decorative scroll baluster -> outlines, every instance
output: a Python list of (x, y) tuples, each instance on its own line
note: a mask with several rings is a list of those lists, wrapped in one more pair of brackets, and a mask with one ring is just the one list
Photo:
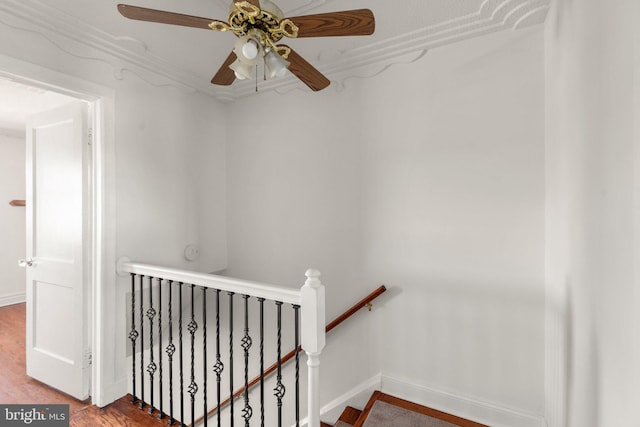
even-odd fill
[(202, 286), (202, 318), (203, 340), (203, 395), (204, 405), (203, 403), (205, 417), (204, 420), (204, 427), (208, 427), (208, 418), (206, 415), (208, 411), (207, 394), (207, 379), (208, 375), (207, 358), (207, 316), (206, 318), (207, 310), (207, 301), (206, 288)]
[(282, 427), (282, 400), (285, 394), (286, 389), (282, 382), (282, 367), (281, 344), (282, 320), (282, 302), (276, 302), (277, 310), (277, 381), (276, 386), (274, 389), (274, 394), (277, 399), (278, 413), (278, 427)]
[(249, 350), (252, 345), (252, 341), (249, 335), (249, 322), (248, 305), (249, 295), (243, 295), (244, 303), (244, 335), (242, 341), (242, 346), (244, 350), (244, 378), (245, 382), (244, 385), (244, 408), (242, 412), (242, 415), (245, 421), (245, 427), (250, 427), (249, 421), (252, 416), (253, 411), (249, 403)]
[(173, 281), (169, 280), (168, 284), (169, 290), (168, 316), (169, 328), (169, 343), (166, 348), (166, 352), (168, 357), (169, 367), (169, 417), (168, 424), (173, 425), (175, 420), (173, 415), (173, 355), (176, 349), (173, 343), (173, 310), (172, 297)]
[(191, 425), (195, 426), (195, 396), (198, 390), (198, 387), (195, 381), (195, 336), (198, 326), (195, 320), (194, 299), (194, 291), (195, 285), (191, 285), (191, 320), (187, 327), (191, 335), (190, 358), (190, 383), (188, 389), (191, 399)]
[(183, 357), (183, 297), (182, 299), (183, 284), (181, 281), (178, 286), (179, 290), (179, 319), (178, 323), (179, 333), (179, 373), (180, 395), (180, 421), (183, 426), (184, 424), (184, 380)]
[(218, 427), (221, 427), (221, 412), (220, 408), (221, 402), (221, 375), (224, 369), (224, 365), (222, 361), (221, 362), (220, 345), (220, 290), (216, 290), (216, 362), (214, 366), (214, 372), (216, 373), (217, 391), (217, 423)]
[[(228, 292), (229, 298), (229, 376), (230, 380), (229, 383), (230, 396), (233, 396), (234, 391), (233, 376), (233, 300), (234, 292)], [(230, 402), (230, 426), (234, 427), (234, 399), (232, 398)]]
[(163, 404), (163, 376), (162, 337), (162, 280), (160, 277), (158, 280), (159, 285), (158, 294), (158, 328), (159, 342), (158, 349), (159, 383), (159, 408), (158, 419), (164, 419)]
[(131, 272), (131, 330), (129, 334), (129, 339), (131, 340), (132, 352), (132, 393), (131, 402), (134, 403), (137, 401), (136, 392), (136, 363), (135, 359), (136, 355), (136, 341), (138, 337), (138, 333), (136, 329), (135, 320), (135, 274)]
[(260, 376), (260, 400), (261, 410), (260, 408), (261, 416), (261, 427), (264, 427), (265, 415), (264, 396), (265, 398), (264, 389), (264, 381), (265, 377), (264, 362), (264, 304), (265, 298), (258, 298), (260, 310)]
[(140, 383), (141, 391), (140, 402), (139, 406), (141, 409), (145, 407), (144, 394), (144, 373), (145, 369), (144, 364), (144, 309), (143, 298), (144, 276), (140, 274), (140, 309), (139, 313), (140, 317), (140, 331), (141, 341), (140, 364)]
[(299, 313), (300, 305), (293, 305), (294, 313), (294, 330), (295, 338), (294, 336), (295, 352), (295, 399), (296, 427), (299, 427), (300, 423), (300, 391), (299, 376), (300, 372), (299, 355), (300, 351), (299, 342)]
[(153, 294), (152, 290), (153, 284), (153, 277), (149, 277), (149, 308), (146, 313), (149, 320), (149, 338), (150, 348), (149, 346), (150, 361), (147, 367), (147, 372), (149, 373), (150, 381), (150, 406), (148, 412), (151, 414), (155, 410), (154, 403), (154, 375), (156, 371), (157, 367), (154, 361), (153, 320), (156, 314), (156, 312), (153, 306)]
[[(235, 400), (242, 395), (244, 402), (237, 419), (244, 418), (244, 427), (249, 427), (254, 414), (257, 396), (252, 399), (249, 390), (260, 382), (260, 422), (255, 424), (264, 427), (266, 420), (265, 378), (276, 371), (277, 375), (273, 390), (277, 403), (277, 423), (270, 419), (270, 426), (282, 427), (284, 419), (284, 398), (287, 391), (283, 379), (283, 365), (295, 356), (295, 397), (295, 426), (300, 427), (300, 356), (302, 347), (307, 351), (309, 372), (309, 425), (315, 427), (320, 423), (318, 397), (319, 359), (325, 340), (324, 313), (324, 288), (319, 280), (319, 273), (314, 270), (307, 271), (307, 280), (298, 295), (288, 290), (273, 289), (270, 299), (276, 306), (277, 346), (277, 362), (266, 371), (264, 364), (265, 316), (264, 303), (268, 299), (255, 295), (256, 284), (239, 280), (211, 280), (212, 276), (169, 269), (164, 273), (161, 267), (119, 261), (120, 270), (131, 274), (131, 319), (128, 337), (131, 343), (132, 355), (131, 367), (132, 371), (131, 402), (161, 419), (167, 417), (169, 426), (180, 420), (181, 427), (186, 427), (185, 390), (190, 394), (191, 426), (200, 425), (208, 426), (207, 416), (195, 420), (195, 400), (198, 390), (202, 390), (202, 401), (204, 412), (208, 412), (209, 400), (213, 400), (208, 390), (209, 374), (207, 366), (211, 359), (208, 355), (209, 338), (207, 333), (208, 289), (216, 290), (216, 343), (214, 371), (216, 375), (218, 427), (222, 426), (221, 409), (228, 404), (230, 408), (228, 426), (233, 427), (235, 423)], [(234, 391), (234, 349), (234, 297), (236, 293), (244, 299), (243, 310), (243, 333), (239, 343), (244, 355), (244, 382), (238, 391)], [(229, 344), (229, 386), (230, 398), (222, 402), (222, 375), (225, 370), (221, 355), (220, 292), (227, 292), (229, 299)], [(249, 361), (255, 333), (249, 333), (251, 298), (258, 299), (260, 320), (259, 376), (249, 381)], [(294, 350), (282, 356), (283, 305), (293, 308)], [(183, 318), (183, 296), (185, 283), (190, 285), (190, 319)], [(196, 337), (199, 326), (202, 330), (202, 367), (196, 365)], [(183, 328), (191, 334), (189, 363), (185, 371)], [(180, 416), (174, 414), (176, 394), (174, 380), (179, 381), (180, 393)], [(174, 284), (179, 293), (179, 313), (174, 313)], [(202, 307), (196, 307), (196, 286), (202, 290)], [(145, 374), (149, 379), (147, 386), (151, 389), (145, 402)], [(163, 287), (168, 285), (168, 307), (164, 308), (162, 304), (167, 295)], [(179, 362), (179, 379), (174, 377), (175, 363)], [(138, 367), (137, 353), (140, 348), (140, 376), (136, 375)], [(163, 320), (168, 323), (168, 335), (163, 332)], [(202, 322), (200, 326), (196, 308), (202, 311)], [(196, 372), (202, 368), (202, 382), (197, 379)], [(154, 287), (157, 279), (159, 296), (154, 296)], [(149, 330), (149, 338), (144, 337), (144, 328)], [(164, 378), (164, 370), (168, 365), (168, 378)], [(173, 327), (176, 317), (178, 321), (178, 331)], [(179, 361), (174, 359), (175, 351), (179, 351)], [(185, 373), (190, 376), (185, 384)], [(140, 281), (137, 293), (136, 280)], [(178, 282), (181, 277), (188, 282)], [(150, 347), (146, 355), (145, 345)], [(164, 338), (168, 341), (164, 348)], [(169, 388), (164, 382), (169, 380)], [(159, 391), (160, 397), (154, 398)]]

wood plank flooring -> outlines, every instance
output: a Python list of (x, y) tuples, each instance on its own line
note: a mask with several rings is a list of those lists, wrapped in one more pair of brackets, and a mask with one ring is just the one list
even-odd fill
[(25, 350), (26, 332), (26, 304), (22, 303), (8, 306), (0, 307), (0, 402), (6, 404), (25, 404), (29, 403), (38, 404), (70, 404), (70, 414), (91, 405), (89, 401), (79, 401), (26, 375), (26, 354)]
[[(142, 409), (130, 402), (131, 396), (127, 395), (102, 409), (95, 406), (90, 406), (74, 413), (71, 417), (70, 427), (146, 427), (161, 426), (166, 427), (168, 422), (167, 416), (161, 420), (157, 418), (158, 413), (156, 410), (153, 415), (148, 413), (147, 408)], [(175, 426), (180, 425), (177, 422)]]
[(24, 303), (0, 307), (0, 404), (69, 404), (70, 427), (130, 427), (167, 426), (167, 420), (159, 420), (140, 409), (130, 403), (130, 396), (126, 396), (102, 409), (90, 404), (90, 400), (80, 401), (27, 376), (26, 371), (25, 343), (26, 337), (26, 306)]

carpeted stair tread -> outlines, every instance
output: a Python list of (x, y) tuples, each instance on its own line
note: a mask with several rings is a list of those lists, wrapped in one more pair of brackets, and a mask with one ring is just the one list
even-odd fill
[(335, 425), (334, 427), (353, 427), (353, 425), (342, 421), (338, 421)]
[(385, 427), (389, 426), (400, 427), (458, 427), (448, 422), (393, 405), (382, 401), (375, 402), (362, 427)]
[(386, 427), (390, 426), (397, 427), (489, 427), (478, 423), (436, 410), (377, 391), (374, 392), (361, 415), (352, 427)]

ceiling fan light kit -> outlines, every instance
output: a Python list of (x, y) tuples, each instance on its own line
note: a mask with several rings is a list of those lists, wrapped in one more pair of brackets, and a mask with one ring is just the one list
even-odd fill
[(254, 70), (257, 77), (259, 65), (264, 67), (264, 77), (270, 79), (282, 77), (286, 74), (287, 69), (314, 91), (322, 90), (331, 83), (327, 78), (288, 46), (275, 44), (285, 37), (292, 38), (366, 35), (374, 34), (375, 20), (372, 11), (365, 9), (310, 15), (292, 18), (285, 18), (283, 12), (270, 0), (234, 1), (230, 8), (230, 14), (227, 22), (122, 4), (118, 5), (119, 12), (128, 19), (185, 26), (224, 32), (231, 32), (238, 37), (232, 52), (213, 78), (211, 82), (217, 85), (231, 85), (235, 79), (244, 80), (253, 78)]
[(249, 64), (244, 63), (238, 59), (232, 63), (229, 68), (233, 70), (235, 77), (239, 80), (245, 80), (253, 78), (253, 74), (255, 69), (255, 67)]

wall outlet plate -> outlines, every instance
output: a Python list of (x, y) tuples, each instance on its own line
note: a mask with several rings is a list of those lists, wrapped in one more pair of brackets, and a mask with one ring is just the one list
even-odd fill
[(185, 259), (189, 261), (194, 261), (198, 259), (199, 255), (199, 247), (194, 244), (190, 244), (185, 247), (184, 254)]

